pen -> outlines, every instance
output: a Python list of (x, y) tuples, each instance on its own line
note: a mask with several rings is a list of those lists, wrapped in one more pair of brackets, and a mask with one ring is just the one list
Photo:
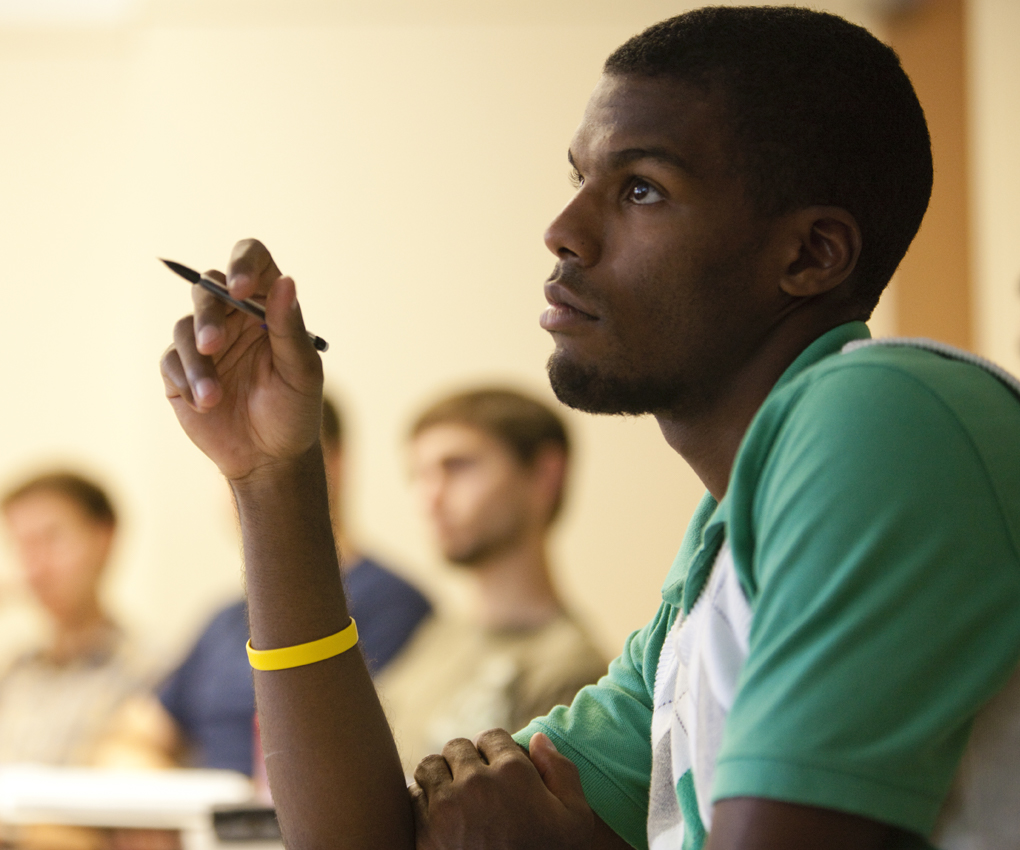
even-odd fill
[[(258, 318), (264, 322), (265, 318), (265, 310), (262, 304), (251, 299), (238, 300), (232, 297), (225, 286), (180, 263), (160, 258), (163, 263), (174, 272), (191, 283), (200, 286), (217, 298), (231, 305), (240, 310)], [(316, 349), (322, 353), (329, 349), (327, 341), (310, 332), (306, 333)]]

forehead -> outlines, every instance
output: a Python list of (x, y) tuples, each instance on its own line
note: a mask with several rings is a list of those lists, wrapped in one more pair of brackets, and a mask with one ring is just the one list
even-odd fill
[(663, 77), (652, 78), (603, 74), (590, 98), (581, 123), (571, 142), (571, 156), (580, 167), (586, 158), (597, 162), (625, 151), (650, 151), (670, 157), (692, 174), (731, 168), (731, 134), (721, 95), (679, 80)]
[(58, 525), (88, 525), (88, 519), (84, 512), (76, 502), (59, 493), (46, 490), (41, 490), (26, 495), (7, 507), (6, 516), (8, 523), (16, 533), (27, 533)]
[(433, 425), (427, 428), (414, 437), (410, 445), (412, 462), (417, 468), (439, 463), (449, 458), (467, 456), (479, 456), (483, 455), (496, 457), (509, 456), (509, 452), (500, 441), (488, 434), (472, 426), (451, 422)]

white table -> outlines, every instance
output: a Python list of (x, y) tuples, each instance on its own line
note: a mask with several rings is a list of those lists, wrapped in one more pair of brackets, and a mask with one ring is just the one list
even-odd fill
[(278, 850), (283, 846), (279, 841), (219, 840), (213, 827), (213, 811), (219, 807), (254, 805), (251, 780), (233, 771), (180, 769), (170, 770), (137, 770), (66, 768), (31, 765), (0, 766), (0, 822), (13, 825), (50, 824), (111, 828), (167, 829), (180, 831), (183, 850)]

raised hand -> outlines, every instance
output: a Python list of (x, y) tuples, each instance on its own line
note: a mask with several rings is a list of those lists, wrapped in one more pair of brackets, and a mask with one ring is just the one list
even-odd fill
[(594, 815), (587, 805), (575, 765), (557, 752), (546, 735), (538, 734), (531, 739), (531, 757), (502, 729), (483, 733), (475, 744), (465, 739), (456, 739), (446, 744), (442, 755), (429, 756), (417, 767), (411, 792), (415, 811), (417, 850), (578, 850), (593, 847)]
[(174, 329), (174, 342), (163, 355), (161, 366), (167, 396), (186, 434), (216, 463), (227, 479), (238, 480), (301, 456), (318, 442), (321, 408), (322, 368), (320, 358), (306, 334), (293, 280), (282, 274), (266, 248), (257, 240), (245, 240), (235, 245), (225, 274), (207, 271), (206, 275), (226, 284), (234, 298), (265, 300), (265, 330), (257, 319), (225, 304), (197, 286), (192, 288), (195, 313), (179, 320)]

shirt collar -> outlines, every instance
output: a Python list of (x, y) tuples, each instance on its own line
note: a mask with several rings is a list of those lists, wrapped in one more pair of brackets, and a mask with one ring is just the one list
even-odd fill
[[(663, 601), (674, 606), (688, 608), (699, 589), (692, 585), (702, 583), (705, 578), (702, 574), (714, 559), (723, 538), (722, 529), (728, 518), (728, 502), (726, 496), (719, 504), (707, 491), (691, 519), (680, 548), (668, 573), (662, 589)], [(787, 368), (770, 391), (766, 401), (805, 370), (829, 356), (838, 353), (848, 342), (870, 338), (870, 332), (865, 322), (855, 321), (840, 325), (823, 334), (806, 347)]]

